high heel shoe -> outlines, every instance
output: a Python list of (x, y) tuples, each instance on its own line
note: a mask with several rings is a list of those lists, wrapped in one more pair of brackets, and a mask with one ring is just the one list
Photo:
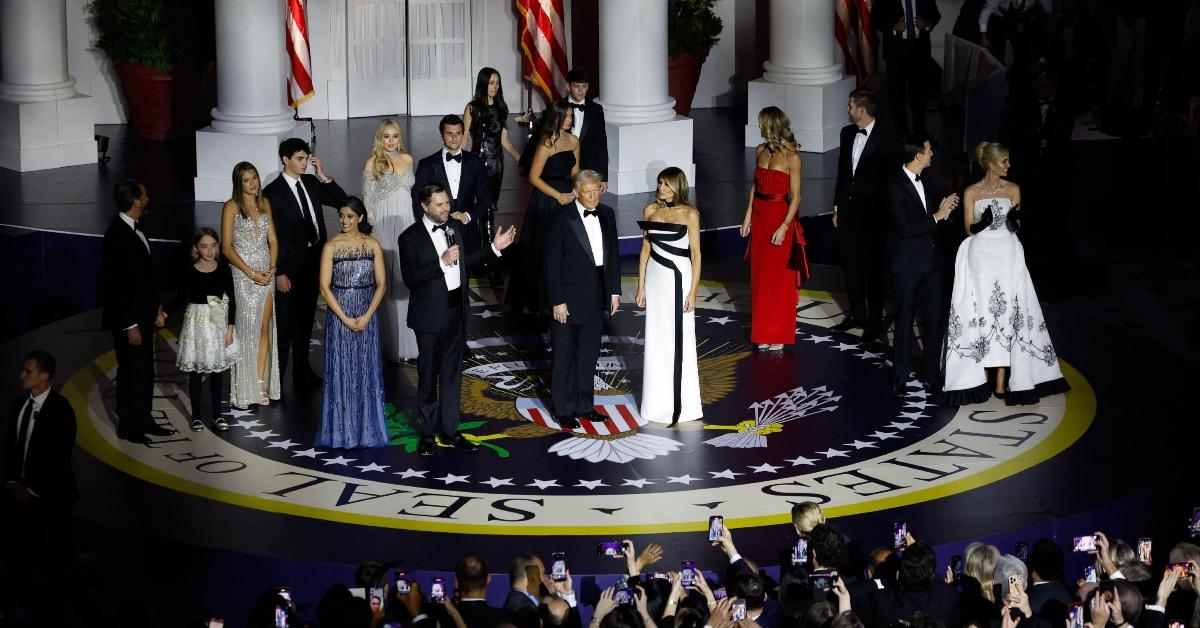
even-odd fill
[(260, 394), (259, 405), (264, 407), (270, 405), (270, 400), (268, 396), (264, 387), (264, 380), (258, 380)]
[(1005, 399), (1006, 395), (1007, 395), (1007, 391), (1004, 392), (994, 391), (993, 394), (994, 397), (1001, 400)]

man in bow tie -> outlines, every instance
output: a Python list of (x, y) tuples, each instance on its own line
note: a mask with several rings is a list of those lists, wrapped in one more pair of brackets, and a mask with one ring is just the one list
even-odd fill
[(420, 190), (431, 184), (439, 184), (449, 195), (451, 217), (462, 223), (462, 241), (473, 249), (479, 250), (482, 237), (478, 222), (486, 213), (492, 202), (491, 183), (484, 164), (480, 158), (462, 148), (464, 140), (464, 123), (460, 116), (452, 114), (443, 117), (439, 123), (439, 130), (444, 146), (438, 151), (420, 160), (415, 170), (415, 182), (412, 189), (414, 214), (419, 223), (422, 217)]
[(548, 227), (544, 245), (543, 270), (548, 301), (552, 306), (551, 336), (552, 350), (552, 392), (555, 420), (562, 428), (572, 430), (580, 427), (579, 419), (602, 422), (607, 419), (594, 409), (594, 381), (604, 322), (618, 310), (621, 291), (620, 265), (614, 212), (610, 207), (600, 204), (601, 174), (591, 170), (580, 170), (573, 179), (576, 202), (555, 213)]

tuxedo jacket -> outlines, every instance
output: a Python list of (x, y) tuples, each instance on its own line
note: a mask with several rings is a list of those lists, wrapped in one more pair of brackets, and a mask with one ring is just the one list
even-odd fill
[[(447, 317), (449, 308), (441, 260), (422, 219), (407, 228), (398, 238), (402, 279), (410, 294), (407, 323), (415, 332), (434, 333), (440, 332)], [(467, 250), (470, 244), (462, 237), (464, 226), (460, 221), (450, 218), (447, 223), (456, 231), (456, 241), (460, 249), (460, 259), (457, 267), (460, 277), (462, 304), (459, 315), (465, 324), (469, 287), (469, 269), (494, 256), (490, 243), (483, 250)]]
[(327, 183), (321, 183), (315, 175), (302, 174), (300, 179), (313, 205), (310, 209), (316, 220), (318, 239), (311, 247), (308, 243), (308, 231), (302, 209), (293, 190), (289, 188), (287, 181), (280, 173), (262, 192), (269, 202), (276, 232), (278, 249), (277, 264), (277, 275), (290, 276), (305, 269), (316, 268), (321, 249), (327, 238), (327, 230), (324, 222), (322, 206), (339, 208), (345, 203), (347, 196), (343, 189), (332, 179)]
[(494, 628), (500, 625), (513, 623), (512, 615), (503, 609), (489, 606), (485, 601), (464, 601), (459, 603), (458, 610), (463, 619), (465, 624), (471, 628)]
[(594, 257), (584, 225), (576, 204), (572, 203), (555, 212), (549, 224), (543, 247), (544, 254), (543, 267), (546, 279), (547, 304), (551, 306), (567, 303), (570, 321), (589, 321), (608, 314), (611, 295), (621, 295), (619, 250), (614, 210), (603, 204), (597, 206), (601, 229), (604, 253), (603, 292), (598, 289)]
[(120, 331), (137, 323), (152, 328), (160, 305), (159, 289), (148, 247), (134, 230), (119, 216), (114, 216), (103, 237), (101, 251), (101, 265), (103, 277), (102, 326), (109, 331)]
[(923, 591), (908, 591), (896, 589), (884, 589), (876, 592), (875, 599), (881, 625), (891, 626), (900, 621), (910, 621), (917, 612), (922, 612), (927, 617), (937, 618), (945, 626), (962, 626), (959, 593), (952, 587), (943, 582), (934, 580), (930, 583), (930, 587)]
[(23, 479), (19, 462), (20, 456), (17, 450), (20, 413), (29, 397), (23, 394), (12, 403), (4, 435), (4, 483), (18, 479), (41, 499), (49, 501), (73, 500), (78, 494), (71, 466), (71, 458), (75, 443), (76, 429), (76, 419), (72, 406), (60, 393), (51, 389), (29, 433)]
[[(579, 134), (580, 148), (579, 166), (581, 170), (593, 170), (599, 173), (604, 181), (608, 181), (608, 164), (609, 160), (606, 129), (603, 106), (588, 98), (585, 103), (583, 124)], [(541, 137), (542, 129), (548, 117), (543, 110), (537, 126), (522, 153), (519, 166), (525, 171), (529, 169), (538, 143), (533, 138)], [(566, 103), (566, 97), (559, 100)]]
[(513, 624), (519, 628), (538, 628), (540, 622), (538, 614), (540, 608), (529, 597), (520, 591), (509, 589), (504, 605), (504, 610), (508, 612), (513, 619)]
[(917, 51), (929, 55), (931, 48), (930, 33), (940, 20), (941, 16), (934, 0), (912, 0), (915, 10), (916, 16), (924, 18), (929, 22), (928, 29), (924, 30), (914, 42), (905, 41), (903, 32), (897, 33), (893, 30), (895, 23), (904, 17), (904, 0), (876, 0), (872, 6), (870, 17), (872, 28), (881, 32), (883, 56), (885, 60), (895, 55), (904, 53), (909, 49), (906, 44), (914, 45)]
[(442, 185), (450, 196), (452, 212), (465, 212), (470, 214), (472, 226), (483, 216), (492, 204), (492, 191), (489, 177), (484, 164), (480, 158), (465, 150), (459, 151), (463, 158), (458, 195), (451, 189), (446, 172), (444, 157), (440, 148), (436, 153), (423, 158), (418, 162), (415, 172), (415, 182), (412, 188), (414, 218), (419, 223), (423, 214), (420, 198), (420, 191), (424, 186), (436, 183)]
[(890, 220), (890, 228), (886, 255), (890, 272), (898, 274), (920, 274), (932, 271), (936, 267), (941, 256), (937, 226), (933, 216), (941, 199), (937, 198), (925, 179), (917, 183), (923, 187), (928, 209), (922, 203), (914, 184), (899, 166), (894, 171), (885, 191), (885, 200)]
[(893, 170), (901, 160), (898, 143), (892, 131), (877, 118), (862, 151), (857, 168), (853, 169), (852, 154), (858, 127), (854, 123), (843, 127), (840, 133), (840, 149), (834, 201), (838, 211), (839, 228), (882, 223), (885, 217), (883, 213), (883, 191)]

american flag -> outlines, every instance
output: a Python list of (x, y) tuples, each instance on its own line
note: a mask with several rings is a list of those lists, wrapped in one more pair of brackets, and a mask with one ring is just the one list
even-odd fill
[(288, 87), (289, 107), (296, 108), (309, 99), (314, 93), (311, 69), (310, 54), (306, 14), (306, 0), (287, 0), (286, 35), (286, 42), (290, 65), (290, 75), (287, 82)]
[(877, 72), (875, 49), (876, 45), (875, 35), (870, 23), (871, 8), (873, 0), (835, 0), (836, 21), (835, 26), (835, 35), (845, 60), (845, 73), (857, 76), (859, 88), (871, 81)]
[(524, 78), (541, 90), (549, 103), (556, 100), (566, 92), (567, 57), (566, 53), (563, 0), (514, 0), (521, 17), (520, 45), (523, 56), (522, 69)]

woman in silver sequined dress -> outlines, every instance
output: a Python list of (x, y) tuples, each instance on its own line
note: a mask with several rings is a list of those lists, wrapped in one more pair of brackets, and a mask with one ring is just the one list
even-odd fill
[(235, 298), (238, 305), (234, 331), (241, 350), (231, 369), (231, 405), (244, 410), (253, 402), (264, 406), (280, 397), (275, 318), (273, 304), (278, 247), (269, 203), (261, 194), (261, 183), (256, 168), (248, 162), (240, 162), (233, 169), (233, 196), (224, 205), (222, 211), (222, 251), (233, 268)]
[(381, 332), (383, 357), (389, 361), (415, 360), (417, 353), (415, 333), (406, 325), (409, 295), (401, 279), (398, 245), (399, 235), (415, 221), (412, 205), (411, 189), (415, 181), (413, 170), (413, 158), (406, 151), (399, 126), (391, 118), (382, 122), (377, 129), (371, 155), (364, 166), (362, 192), (369, 220), (382, 247), (387, 275), (387, 297), (381, 306)]

